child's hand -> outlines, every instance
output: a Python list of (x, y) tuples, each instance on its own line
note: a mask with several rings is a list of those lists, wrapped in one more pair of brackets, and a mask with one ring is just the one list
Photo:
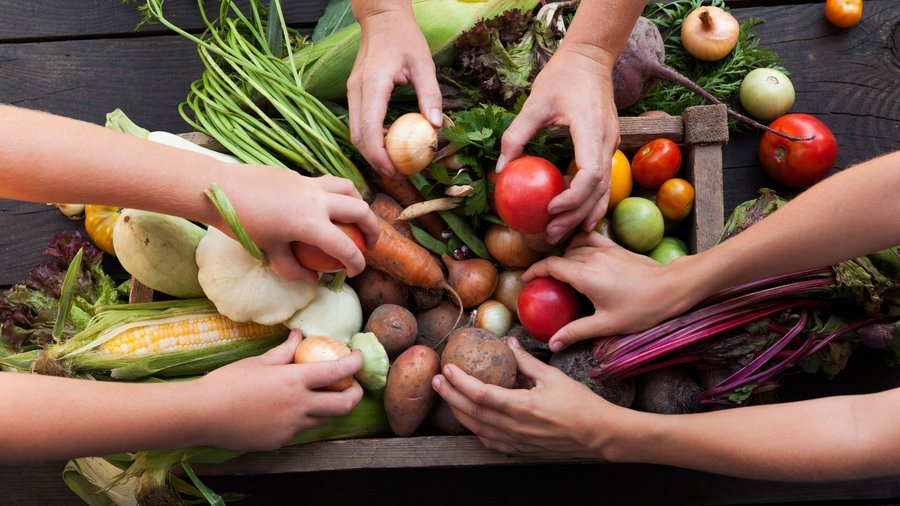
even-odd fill
[(217, 369), (190, 385), (197, 387), (197, 409), (207, 416), (201, 416), (201, 444), (236, 450), (274, 450), (286, 444), (299, 432), (317, 427), (333, 416), (347, 415), (362, 398), (363, 390), (357, 382), (342, 392), (321, 391), (317, 390), (354, 374), (362, 368), (362, 355), (357, 351), (339, 360), (307, 364), (292, 364), (295, 349), (301, 338), (299, 330), (294, 329), (284, 343), (260, 356), (247, 358)]

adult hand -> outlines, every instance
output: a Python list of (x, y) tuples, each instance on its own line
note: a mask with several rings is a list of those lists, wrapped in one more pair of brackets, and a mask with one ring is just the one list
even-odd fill
[(361, 26), (361, 40), (355, 63), (347, 83), (347, 95), (349, 111), (351, 140), (376, 171), (383, 175), (392, 176), (396, 174), (396, 169), (384, 149), (384, 120), (391, 93), (395, 86), (411, 84), (415, 88), (420, 111), (436, 127), (440, 127), (442, 122), (442, 108), (441, 95), (436, 76), (436, 71), (426, 39), (416, 23), (409, 0), (379, 10), (367, 11), (364, 6), (358, 10), (354, 9)]
[(558, 351), (571, 344), (584, 339), (643, 330), (671, 316), (678, 314), (691, 307), (696, 301), (693, 294), (700, 292), (691, 288), (689, 281), (676, 267), (677, 261), (665, 266), (648, 257), (626, 250), (601, 234), (594, 232), (574, 237), (563, 257), (549, 257), (534, 264), (523, 275), (523, 282), (539, 277), (551, 277), (568, 284), (590, 299), (595, 309), (594, 314), (569, 323), (554, 334), (549, 341), (551, 351)]
[(509, 389), (484, 383), (453, 365), (445, 366), (442, 375), (435, 375), (432, 386), (448, 403), (454, 416), (478, 437), (485, 446), (503, 452), (543, 458), (570, 458), (599, 457), (598, 448), (604, 438), (603, 421), (615, 415), (614, 411), (624, 409), (607, 402), (584, 385), (570, 378), (557, 368), (544, 364), (523, 350), (515, 338), (509, 337), (507, 343), (514, 352), (519, 372), (532, 380), (536, 386), (530, 389)]
[(548, 206), (550, 214), (558, 214), (547, 226), (548, 241), (555, 243), (581, 222), (585, 230), (591, 230), (605, 213), (609, 197), (609, 184), (612, 158), (619, 141), (618, 115), (613, 98), (611, 76), (610, 55), (594, 45), (575, 43), (561, 46), (535, 79), (530, 96), (502, 137), (501, 154), (497, 166), (499, 172), (507, 162), (521, 156), (525, 146), (539, 129), (554, 125), (568, 125), (574, 143), (576, 164), (579, 169), (568, 189), (553, 199)]
[(345, 415), (352, 411), (362, 397), (363, 391), (356, 381), (344, 391), (334, 392), (317, 390), (354, 374), (362, 368), (362, 354), (355, 350), (351, 355), (338, 360), (304, 364), (292, 364), (295, 349), (301, 340), (300, 330), (294, 329), (284, 343), (259, 356), (247, 358), (215, 370), (194, 383), (200, 390), (197, 396), (198, 409), (209, 416), (204, 422), (204, 444), (235, 450), (274, 450), (286, 444), (299, 432), (317, 427), (331, 417)]

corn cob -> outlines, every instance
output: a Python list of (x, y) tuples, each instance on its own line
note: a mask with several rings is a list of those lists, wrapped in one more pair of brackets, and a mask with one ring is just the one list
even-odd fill
[(205, 298), (112, 306), (99, 313), (84, 330), (67, 341), (48, 347), (34, 363), (33, 369), (37, 373), (70, 376), (107, 376), (114, 379), (136, 379), (151, 376), (167, 377), (199, 375), (231, 362), (261, 353), (283, 341), (289, 330), (282, 325), (269, 326), (248, 322), (236, 322), (216, 312), (214, 306)]

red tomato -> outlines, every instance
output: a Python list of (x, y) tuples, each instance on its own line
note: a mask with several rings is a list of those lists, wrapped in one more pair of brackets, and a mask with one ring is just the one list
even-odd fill
[(567, 324), (575, 320), (579, 314), (579, 303), (578, 292), (569, 285), (550, 277), (534, 279), (526, 284), (520, 293), (517, 304), (517, 313), (520, 321), (530, 335), (544, 342), (548, 342), (555, 332)]
[(834, 25), (841, 28), (847, 28), (856, 24), (860, 21), (862, 14), (863, 4), (862, 0), (825, 0), (825, 17)]
[(775, 181), (792, 188), (801, 189), (811, 185), (824, 178), (834, 166), (837, 156), (837, 145), (834, 135), (824, 123), (812, 116), (800, 113), (794, 113), (781, 116), (770, 124), (771, 129), (796, 137), (815, 137), (811, 140), (803, 141), (792, 141), (768, 131), (763, 134), (759, 146), (759, 156), (762, 167)]
[(647, 143), (636, 152), (632, 160), (631, 169), (634, 180), (639, 184), (647, 188), (656, 189), (665, 181), (674, 177), (680, 169), (682, 161), (682, 154), (678, 146), (671, 140), (664, 138), (659, 138)]
[[(292, 250), (296, 258), (304, 267), (317, 272), (336, 272), (344, 269), (343, 263), (332, 257), (316, 246), (300, 242), (291, 243)], [(365, 237), (362, 231), (356, 224), (338, 223), (334, 224), (347, 235), (348, 235), (361, 251), (365, 246)]]
[(546, 210), (550, 201), (565, 190), (566, 184), (562, 174), (554, 164), (543, 158), (532, 156), (523, 156), (509, 163), (498, 176), (494, 191), (494, 198), (498, 214), (510, 228), (528, 234), (543, 232), (553, 216)]

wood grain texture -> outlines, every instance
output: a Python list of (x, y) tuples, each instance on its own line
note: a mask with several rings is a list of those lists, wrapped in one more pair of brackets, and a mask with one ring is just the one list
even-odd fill
[[(53, 39), (95, 38), (158, 34), (168, 32), (167, 28), (158, 24), (146, 24), (136, 34), (134, 30), (143, 17), (137, 7), (145, 2), (138, 0), (127, 4), (120, 0), (4, 0), (0, 9), (0, 43), (7, 41), (33, 41)], [(179, 27), (195, 32), (203, 26), (197, 0), (164, 0), (164, 15)], [(285, 18), (291, 26), (312, 27), (324, 10), (327, 0), (304, 0), (300, 1), (282, 1)], [(215, 15), (218, 11), (218, 2), (207, 2), (209, 15)], [(243, 9), (250, 4), (248, 0), (235, 2)]]

